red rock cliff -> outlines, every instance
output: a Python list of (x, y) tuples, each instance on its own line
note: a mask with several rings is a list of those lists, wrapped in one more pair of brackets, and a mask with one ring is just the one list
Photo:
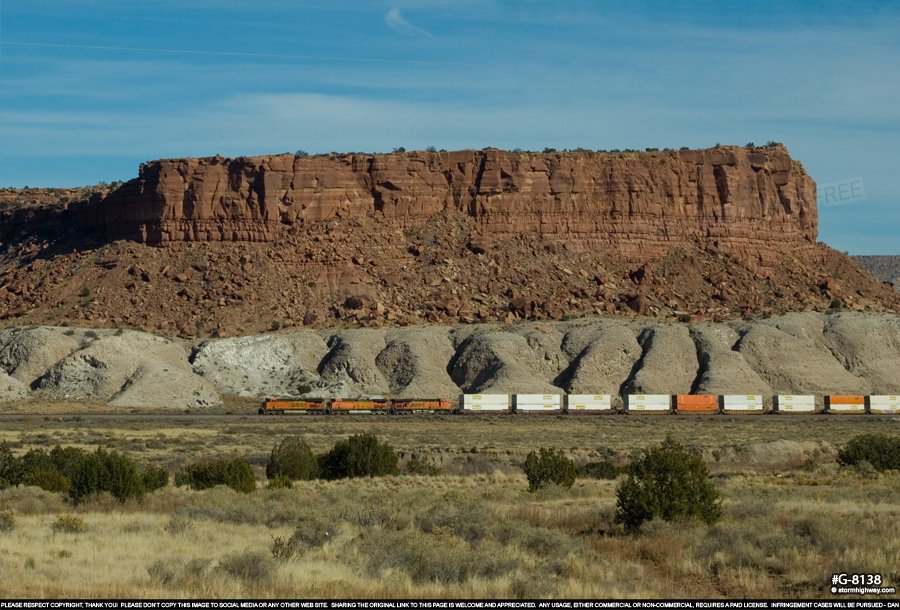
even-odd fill
[(111, 237), (125, 237), (148, 243), (183, 241), (266, 241), (274, 239), (286, 225), (369, 214), (397, 226), (413, 226), (444, 210), (453, 209), (466, 213), (489, 234), (532, 232), (568, 241), (574, 249), (608, 247), (640, 258), (660, 253), (683, 240), (715, 240), (719, 246), (765, 268), (770, 247), (814, 242), (817, 234), (815, 183), (782, 146), (759, 148), (725, 147), (703, 150), (626, 153), (571, 152), (543, 154), (489, 150), (442, 153), (421, 152), (374, 155), (338, 155), (314, 157), (283, 155), (231, 159), (215, 158), (158, 160), (143, 165), (138, 176), (95, 207), (95, 221)]

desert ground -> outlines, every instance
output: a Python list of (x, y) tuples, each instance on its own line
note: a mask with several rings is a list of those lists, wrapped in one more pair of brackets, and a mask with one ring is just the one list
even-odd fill
[[(74, 506), (62, 495), (27, 486), (0, 491), (0, 511), (12, 523), (0, 533), (0, 597), (529, 597), (829, 597), (832, 573), (879, 573), (890, 587), (900, 582), (900, 472), (839, 467), (835, 451), (853, 435), (896, 432), (900, 418), (863, 416), (533, 416), (252, 416), (237, 402), (217, 413), (204, 415), (144, 413), (98, 414), (94, 405), (68, 404), (68, 415), (31, 402), (29, 412), (9, 413), (0, 420), (0, 437), (18, 454), (35, 447), (103, 445), (174, 473), (186, 464), (212, 457), (246, 455), (257, 475), (257, 490), (245, 495), (220, 486), (203, 492), (170, 486), (124, 505), (104, 494)], [(578, 464), (605, 459), (620, 464), (668, 435), (701, 452), (724, 503), (724, 517), (716, 525), (652, 522), (637, 536), (624, 535), (613, 522), (617, 481), (579, 478), (570, 490), (550, 487), (531, 494), (520, 466), (529, 451), (545, 445), (559, 447)], [(289, 489), (266, 489), (264, 467), (273, 444), (287, 436), (300, 436), (319, 452), (348, 435), (370, 431), (396, 448), (404, 465), (414, 453), (437, 466), (437, 474), (297, 482)], [(277, 542), (296, 534), (305, 544), (290, 557), (278, 553)]]

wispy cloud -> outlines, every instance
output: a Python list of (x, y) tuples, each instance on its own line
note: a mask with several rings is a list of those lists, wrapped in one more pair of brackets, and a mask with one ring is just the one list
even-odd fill
[(385, 16), (385, 23), (394, 30), (401, 34), (408, 35), (421, 36), (431, 39), (435, 38), (432, 33), (420, 27), (414, 25), (403, 17), (399, 9), (395, 7), (390, 9)]
[[(90, 50), (99, 51), (128, 52), (206, 56), (273, 59), (286, 59), (341, 62), (398, 63), (405, 64), (421, 64), (456, 63), (450, 62), (370, 57), (359, 57), (283, 54), (242, 52), (158, 48), (66, 44), (11, 41), (2, 41), (0, 46), (36, 47), (45, 48)], [(397, 17), (399, 25), (392, 23), (390, 11), (385, 21), (395, 29), (409, 31), (433, 38), (429, 32), (411, 25), (402, 18), (397, 10)]]

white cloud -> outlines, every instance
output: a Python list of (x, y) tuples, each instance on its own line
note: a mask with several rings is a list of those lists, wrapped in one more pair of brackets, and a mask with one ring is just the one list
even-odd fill
[(385, 16), (385, 23), (394, 30), (402, 34), (409, 35), (420, 36), (432, 39), (434, 38), (433, 34), (426, 30), (412, 24), (403, 17), (399, 9), (395, 7), (390, 9)]

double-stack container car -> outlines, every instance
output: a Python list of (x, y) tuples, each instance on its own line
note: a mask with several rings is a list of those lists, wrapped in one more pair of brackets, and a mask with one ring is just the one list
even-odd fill
[(766, 412), (762, 395), (745, 395), (721, 395), (722, 411), (727, 414), (761, 414)]
[(516, 413), (523, 413), (558, 414), (563, 412), (563, 404), (561, 396), (557, 394), (514, 394), (514, 408)]
[(606, 413), (611, 413), (615, 411), (612, 406), (612, 397), (608, 394), (568, 394), (565, 401), (566, 412), (570, 414), (583, 414)]
[(499, 414), (502, 413), (509, 413), (511, 408), (509, 395), (505, 394), (464, 394), (460, 396), (459, 408), (462, 413), (478, 413), (483, 412)]
[(675, 399), (675, 411), (679, 414), (715, 414), (719, 412), (719, 408), (718, 397), (714, 395), (676, 395)]
[(628, 394), (625, 398), (625, 409), (627, 413), (633, 413), (666, 414), (671, 412), (671, 396), (660, 394)]

